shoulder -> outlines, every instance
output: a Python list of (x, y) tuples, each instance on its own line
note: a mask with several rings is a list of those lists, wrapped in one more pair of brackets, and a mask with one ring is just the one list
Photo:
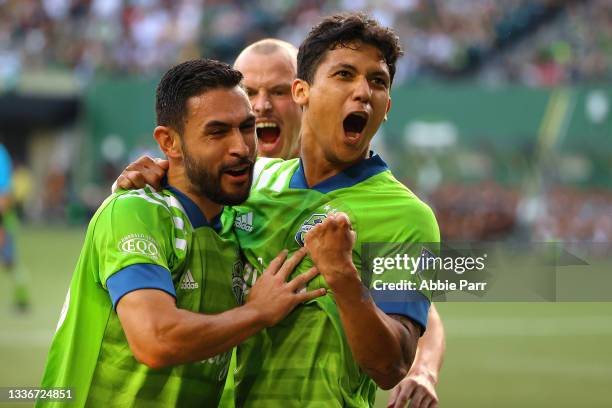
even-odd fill
[(394, 178), (390, 172), (385, 172), (359, 185), (355, 192), (356, 199), (351, 201), (351, 206), (362, 226), (370, 229), (376, 233), (376, 239), (383, 238), (379, 235), (389, 236), (388, 242), (397, 242), (397, 240), (419, 240), (423, 242), (439, 242), (439, 230), (435, 215), (431, 208), (407, 187)]
[(279, 178), (286, 179), (283, 175), (287, 176), (297, 168), (299, 164), (299, 159), (295, 159), (287, 160), (271, 158), (258, 158), (254, 168), (252, 189), (257, 189), (275, 182)]
[(163, 216), (171, 216), (170, 195), (163, 192), (158, 192), (148, 187), (136, 190), (121, 191), (108, 197), (102, 205), (99, 211), (103, 213), (112, 213), (115, 215), (141, 216), (145, 214)]
[(147, 186), (143, 189), (123, 191), (113, 194), (104, 201), (92, 219), (92, 224), (110, 226), (114, 229), (123, 229), (129, 226), (142, 225), (152, 229), (161, 229), (167, 231), (177, 224), (184, 225), (190, 223), (175, 197), (165, 190), (158, 192)]
[(262, 157), (258, 157), (254, 166), (253, 177), (253, 182), (256, 182), (259, 178), (264, 170), (268, 170), (272, 167), (276, 167), (284, 161), (283, 159), (269, 158)]
[(260, 177), (263, 172), (270, 172), (281, 171), (284, 169), (296, 167), (299, 162), (298, 158), (286, 160), (278, 158), (269, 158), (259, 157), (256, 161), (254, 168), (253, 181), (255, 181)]

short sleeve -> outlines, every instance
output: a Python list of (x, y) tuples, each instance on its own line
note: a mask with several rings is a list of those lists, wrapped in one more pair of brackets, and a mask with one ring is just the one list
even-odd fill
[(431, 209), (423, 202), (415, 198), (407, 202), (402, 215), (398, 216), (393, 224), (394, 237), (386, 242), (381, 242), (365, 244), (362, 250), (362, 258), (368, 270), (370, 292), (374, 301), (381, 310), (387, 314), (396, 314), (405, 316), (419, 324), (424, 331), (427, 326), (427, 320), (431, 299), (431, 291), (422, 288), (422, 281), (433, 277), (430, 260), (435, 258), (439, 250), (440, 235), (437, 222)]
[(171, 273), (172, 267), (177, 259), (172, 238), (174, 236), (173, 217), (169, 209), (160, 201), (147, 195), (119, 194), (102, 209), (97, 218), (94, 231), (93, 243), (97, 260), (97, 274), (95, 278), (110, 294), (114, 307), (124, 293), (143, 288), (156, 288), (175, 296)]

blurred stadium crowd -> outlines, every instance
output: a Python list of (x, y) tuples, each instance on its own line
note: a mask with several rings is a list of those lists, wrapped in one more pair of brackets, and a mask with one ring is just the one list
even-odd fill
[(596, 242), (603, 243), (612, 241), (612, 191), (600, 189), (580, 189), (567, 186), (554, 188), (538, 197), (530, 197), (513, 188), (488, 181), (476, 184), (450, 184), (439, 187), (432, 195), (430, 199), (439, 223), (442, 236), (447, 240), (500, 240), (511, 236), (522, 237), (542, 242), (558, 240)]
[[(488, 66), (480, 74), (482, 80), (519, 82), (534, 86), (550, 86), (574, 81), (610, 79), (609, 67), (612, 53), (612, 3), (608, 0), (443, 0), (289, 0), (283, 1), (247, 0), (0, 0), (0, 77), (17, 76), (21, 70), (47, 67), (73, 70), (79, 79), (86, 80), (101, 72), (147, 73), (164, 71), (174, 62), (201, 55), (231, 61), (244, 46), (264, 36), (280, 37), (298, 44), (319, 17), (340, 10), (365, 10), (384, 24), (396, 28), (407, 53), (400, 64), (397, 82), (425, 76), (456, 77), (478, 69), (486, 61)], [(525, 35), (531, 36), (528, 44), (519, 43)], [(541, 24), (556, 17), (554, 24)]]
[[(398, 67), (395, 84), (426, 80), (446, 84), (467, 79), (483, 86), (514, 84), (545, 88), (587, 83), (610, 83), (612, 76), (612, 0), (285, 0), (0, 0), (0, 94), (10, 92), (23, 74), (29, 71), (60, 71), (68, 73), (83, 89), (97, 77), (106, 75), (125, 76), (158, 75), (177, 62), (203, 55), (231, 62), (244, 46), (263, 37), (279, 37), (297, 45), (321, 16), (341, 10), (364, 10), (384, 24), (393, 27), (401, 38), (405, 53)], [(473, 184), (444, 181), (426, 196), (434, 208), (444, 239), (503, 239), (507, 237), (526, 237), (536, 240), (562, 239), (612, 242), (612, 188), (553, 186), (535, 194), (491, 179)], [(85, 213), (90, 214), (108, 192), (109, 185), (126, 163), (108, 162), (99, 170), (103, 183), (95, 188), (87, 183), (74, 192), (76, 175), (67, 165), (70, 153), (77, 162), (80, 154), (69, 133), (57, 138), (53, 151), (58, 152), (45, 168), (31, 162), (22, 166), (27, 159), (21, 155), (14, 182), (18, 204), (35, 220), (58, 221), (77, 219), (78, 207), (85, 207)], [(42, 190), (35, 188), (34, 177), (43, 177)], [(40, 196), (34, 204), (28, 203), (35, 191)]]

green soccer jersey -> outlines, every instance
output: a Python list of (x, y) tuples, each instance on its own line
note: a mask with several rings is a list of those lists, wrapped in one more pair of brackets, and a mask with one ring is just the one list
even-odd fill
[(74, 400), (70, 402), (39, 402), (38, 406), (212, 407), (217, 405), (225, 382), (231, 351), (203, 361), (160, 369), (151, 369), (137, 361), (131, 351), (114, 307), (122, 295), (134, 290), (149, 288), (162, 290), (175, 297), (178, 308), (211, 315), (237, 306), (237, 292), (232, 293), (232, 278), (242, 275), (242, 265), (233, 227), (233, 210), (227, 208), (214, 223), (209, 224), (197, 206), (186, 196), (171, 186), (157, 193), (148, 188), (118, 193), (108, 198), (92, 218), (52, 343), (41, 387), (71, 387)]
[[(244, 282), (246, 290), (253, 285), (258, 276), (280, 250), (287, 248), (291, 254), (303, 245), (304, 234), (331, 212), (340, 211), (348, 214), (357, 238), (353, 253), (353, 259), (364, 283), (370, 285), (371, 279), (362, 267), (362, 246), (368, 243), (439, 243), (439, 232), (433, 212), (409, 190), (395, 179), (379, 156), (373, 156), (311, 188), (307, 186), (300, 160), (258, 159), (251, 197), (244, 205), (236, 208), (235, 230), (248, 263), (245, 267)], [(332, 292), (298, 307), (280, 323), (259, 333), (237, 347), (236, 407), (368, 407), (373, 405), (377, 386), (360, 368), (352, 355)], [(429, 304), (429, 294), (419, 294), (417, 301), (404, 302), (375, 300), (384, 313), (406, 315), (425, 329)], [(293, 275), (308, 271), (313, 262), (305, 257)], [(321, 275), (308, 284), (310, 289), (327, 286)], [(407, 278), (418, 283), (420, 275), (406, 274)], [(380, 280), (391, 279), (383, 274), (375, 277)]]

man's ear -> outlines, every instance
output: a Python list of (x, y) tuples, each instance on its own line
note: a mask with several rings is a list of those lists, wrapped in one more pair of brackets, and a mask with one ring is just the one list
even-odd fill
[(182, 150), (181, 139), (178, 133), (171, 128), (166, 126), (157, 126), (154, 130), (153, 135), (157, 142), (162, 152), (170, 159), (180, 160), (182, 157)]
[(391, 98), (389, 98), (386, 109), (386, 112), (384, 113), (388, 114), (389, 110), (390, 112), (391, 106)]
[(302, 107), (308, 104), (309, 94), (309, 90), (310, 86), (309, 83), (304, 80), (300, 79), (295, 79), (292, 85), (292, 97), (294, 102)]

